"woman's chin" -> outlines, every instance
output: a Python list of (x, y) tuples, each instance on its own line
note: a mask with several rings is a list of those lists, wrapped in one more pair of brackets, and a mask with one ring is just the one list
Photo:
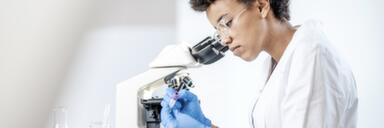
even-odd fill
[(255, 56), (247, 55), (249, 56), (242, 54), (237, 57), (239, 57), (245, 61), (250, 62), (256, 59), (258, 55), (253, 55)]

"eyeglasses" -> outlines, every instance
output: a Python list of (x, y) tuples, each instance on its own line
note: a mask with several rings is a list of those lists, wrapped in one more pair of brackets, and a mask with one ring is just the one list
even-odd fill
[[(228, 16), (230, 15), (225, 15), (219, 20), (216, 30), (217, 28), (215, 35), (215, 37), (221, 40), (221, 42), (224, 38), (225, 39), (229, 37), (229, 33), (230, 29), (232, 26), (233, 22), (237, 23), (238, 20), (242, 13), (246, 11), (247, 8), (246, 7), (242, 8), (238, 13), (237, 11), (237, 14), (232, 17)], [(222, 42), (224, 46), (225, 44), (225, 42)]]

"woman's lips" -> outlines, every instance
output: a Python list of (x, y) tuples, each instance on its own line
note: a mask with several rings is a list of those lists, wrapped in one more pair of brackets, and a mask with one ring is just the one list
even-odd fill
[(241, 46), (234, 46), (236, 47), (232, 47), (229, 49), (233, 52), (235, 52), (233, 51)]
[(229, 49), (236, 55), (238, 55), (239, 50), (240, 46), (236, 46)]

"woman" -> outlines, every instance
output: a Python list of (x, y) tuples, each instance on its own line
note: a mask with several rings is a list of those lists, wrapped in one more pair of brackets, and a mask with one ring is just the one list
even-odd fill
[[(250, 122), (251, 127), (258, 128), (315, 128), (319, 127), (336, 128), (351, 128), (356, 127), (357, 105), (357, 95), (356, 86), (353, 75), (348, 65), (342, 60), (329, 43), (325, 35), (316, 21), (308, 21), (300, 26), (294, 27), (288, 22), (290, 18), (288, 9), (289, 0), (190, 0), (192, 7), (195, 11), (205, 11), (210, 22), (217, 31), (223, 43), (228, 46), (235, 55), (246, 61), (251, 61), (258, 57), (260, 52), (264, 51), (271, 56), (264, 61), (265, 71), (260, 71), (264, 77), (257, 78), (266, 82), (260, 89), (260, 95), (255, 101)], [(162, 102), (161, 123), (163, 127), (197, 128), (198, 127), (216, 127), (210, 120), (205, 117), (199, 105), (197, 96), (188, 91), (182, 90), (177, 96), (174, 90), (168, 88), (167, 93)], [(176, 103), (170, 103), (174, 101), (175, 99)]]

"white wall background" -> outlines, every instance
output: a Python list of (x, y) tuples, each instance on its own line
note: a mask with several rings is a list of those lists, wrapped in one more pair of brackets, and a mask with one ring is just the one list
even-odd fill
[(45, 0), (0, 0), (0, 128), (42, 128), (54, 99), (54, 97), (64, 77), (74, 51), (83, 31), (89, 27), (88, 23), (93, 11), (94, 4), (93, 0), (63, 0), (59, 1)]
[[(358, 86), (359, 100), (359, 112), (358, 127), (380, 128), (384, 119), (380, 116), (384, 114), (384, 100), (380, 97), (384, 97), (384, 78), (384, 69), (382, 66), (384, 63), (383, 51), (384, 45), (384, 37), (382, 36), (384, 32), (384, 15), (380, 12), (384, 11), (381, 7), (384, 3), (379, 0), (367, 0), (363, 1), (355, 0), (291, 0), (291, 8), (292, 24), (296, 25), (300, 24), (309, 19), (318, 19), (322, 21), (328, 35), (341, 54), (343, 54), (349, 62), (355, 75)], [(255, 93), (255, 84), (251, 84), (256, 77), (254, 73), (257, 61), (250, 63), (243, 62), (230, 54), (219, 62), (193, 72), (195, 83), (199, 83), (195, 89), (202, 101), (203, 109), (212, 120), (221, 127), (248, 127), (248, 107), (251, 102), (251, 93)], [(177, 1), (177, 28), (178, 40), (185, 40), (189, 42), (195, 42), (203, 37), (213, 32), (204, 13), (197, 13), (191, 10), (187, 0)]]

